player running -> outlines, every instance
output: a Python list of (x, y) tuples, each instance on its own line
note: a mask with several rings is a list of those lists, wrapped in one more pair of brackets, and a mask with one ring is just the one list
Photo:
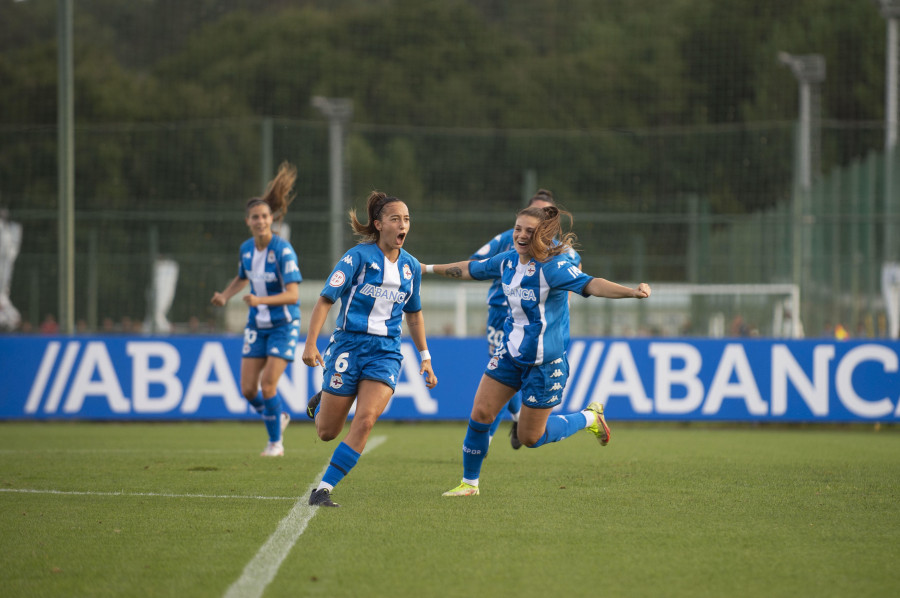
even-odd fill
[[(487, 295), (488, 311), (486, 330), (489, 355), (493, 356), (498, 352), (505, 352), (504, 331), (504, 324), (509, 313), (509, 308), (500, 279), (496, 278), (492, 283)], [(511, 228), (493, 238), (468, 259), (473, 260), (483, 260), (513, 249), (513, 229)], [(520, 394), (516, 393), (506, 406), (512, 420), (509, 435), (511, 447), (517, 451), (522, 446), (517, 435), (518, 419), (522, 403)], [(557, 206), (556, 202), (551, 191), (540, 188), (529, 200), (528, 206), (538, 207)], [(566, 254), (576, 266), (581, 267), (581, 258), (574, 249), (569, 248)], [(499, 413), (489, 429), (489, 439), (493, 438), (503, 417)]]
[[(349, 214), (354, 233), (361, 238), (360, 244), (347, 251), (335, 267), (313, 310), (302, 359), (309, 367), (323, 365), (323, 390), (310, 399), (306, 413), (314, 419), (318, 437), (326, 441), (336, 438), (343, 428), (355, 400), (356, 410), (348, 433), (336, 448), (321, 482), (311, 494), (309, 505), (338, 507), (331, 499), (331, 491), (354, 467), (365, 447), (371, 430), (390, 400), (399, 377), (402, 360), (400, 349), (401, 323), (404, 313), (410, 335), (421, 356), (420, 374), (425, 374), (426, 386), (431, 389), (437, 384), (428, 350), (420, 299), (421, 267), (418, 261), (402, 248), (411, 226), (408, 208), (400, 199), (374, 191), (367, 200), (368, 224), (358, 222), (354, 209)], [(335, 329), (323, 357), (318, 351), (316, 342), (330, 309), (339, 298), (341, 303)]]
[(284, 455), (283, 433), (290, 420), (289, 414), (283, 410), (283, 401), (277, 390), (278, 381), (289, 363), (293, 361), (300, 328), (299, 284), (302, 280), (296, 252), (288, 241), (273, 233), (272, 224), (282, 220), (293, 197), (291, 193), (296, 177), (296, 168), (286, 162), (281, 164), (277, 175), (269, 184), (263, 196), (248, 200), (245, 210), (245, 221), (253, 236), (241, 245), (238, 274), (223, 291), (214, 293), (210, 303), (220, 307), (250, 283), (250, 292), (242, 298), (249, 308), (243, 343), (241, 367), (241, 390), (244, 397), (263, 418), (270, 440), (260, 456), (279, 457)]
[(535, 448), (564, 439), (587, 427), (604, 446), (610, 441), (610, 431), (604, 417), (602, 404), (594, 401), (584, 410), (573, 414), (551, 416), (550, 411), (560, 403), (569, 373), (566, 349), (569, 339), (568, 291), (605, 298), (648, 298), (651, 292), (649, 285), (641, 283), (634, 289), (600, 278), (594, 278), (584, 273), (563, 255), (576, 241), (572, 232), (563, 233), (560, 216), (572, 216), (554, 206), (524, 208), (517, 215), (513, 236), (514, 249), (485, 260), (425, 266), (425, 270), (448, 277), (467, 280), (485, 280), (499, 277), (511, 311), (504, 325), (506, 352), (490, 359), (476, 393), (463, 445), (463, 477), (460, 485), (442, 494), (446, 496), (471, 496), (479, 494), (479, 481), (482, 464), (488, 449), (490, 426), (503, 407), (517, 391), (521, 392), (523, 404), (518, 423), (518, 438), (526, 447)]

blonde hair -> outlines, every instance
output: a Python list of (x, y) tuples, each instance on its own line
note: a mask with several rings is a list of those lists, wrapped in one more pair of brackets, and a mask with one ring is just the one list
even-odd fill
[(569, 230), (574, 222), (571, 213), (554, 206), (545, 207), (526, 207), (519, 211), (517, 216), (526, 215), (534, 218), (539, 221), (531, 240), (529, 251), (536, 260), (543, 262), (557, 255), (563, 254), (570, 249), (574, 249), (577, 243), (577, 236), (571, 230), (563, 231), (562, 217), (569, 218)]
[(276, 175), (269, 183), (263, 195), (247, 200), (246, 211), (260, 203), (264, 203), (268, 205), (272, 214), (273, 221), (280, 222), (287, 212), (288, 207), (295, 197), (292, 193), (293, 186), (296, 180), (297, 168), (286, 161), (282, 162)]
[(387, 195), (386, 193), (378, 191), (372, 191), (367, 199), (367, 209), (368, 223), (362, 224), (357, 218), (355, 209), (349, 210), (350, 223), (353, 230), (354, 234), (360, 237), (359, 243), (376, 242), (380, 239), (380, 233), (375, 226), (374, 222), (380, 219), (381, 213), (386, 205), (390, 203), (401, 201), (399, 198)]

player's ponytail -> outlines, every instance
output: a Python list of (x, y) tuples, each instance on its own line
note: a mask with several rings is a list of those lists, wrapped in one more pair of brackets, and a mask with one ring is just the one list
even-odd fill
[(528, 215), (538, 220), (538, 224), (531, 239), (530, 251), (536, 260), (543, 262), (552, 257), (563, 253), (574, 247), (577, 240), (576, 236), (571, 230), (563, 231), (562, 217), (569, 218), (569, 230), (573, 223), (572, 214), (555, 206), (555, 205), (543, 207), (528, 207), (520, 210), (519, 215)]
[(374, 222), (379, 219), (384, 208), (387, 204), (401, 200), (383, 192), (377, 191), (372, 191), (367, 199), (367, 210), (368, 222), (364, 225), (358, 220), (355, 209), (349, 210), (350, 223), (355, 235), (360, 237), (360, 243), (371, 242), (377, 242), (379, 238), (380, 233), (375, 226)]
[(246, 206), (246, 211), (259, 204), (264, 203), (268, 205), (274, 222), (280, 222), (284, 217), (290, 204), (294, 198), (292, 191), (297, 175), (297, 168), (285, 161), (279, 167), (277, 174), (269, 183), (262, 197), (255, 197), (248, 200)]

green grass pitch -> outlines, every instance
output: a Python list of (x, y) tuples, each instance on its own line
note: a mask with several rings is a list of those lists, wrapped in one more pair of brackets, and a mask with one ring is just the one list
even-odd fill
[[(266, 439), (262, 423), (0, 423), (0, 594), (6, 597), (85, 596), (181, 597), (410, 596), (622, 596), (629, 597), (900, 596), (900, 430), (853, 427), (762, 428), (621, 424), (612, 419), (612, 443), (603, 449), (589, 433), (536, 450), (511, 450), (503, 424), (484, 465), (480, 497), (444, 498), (440, 493), (459, 483), (464, 423), (377, 423), (372, 438), (383, 438), (333, 492), (340, 509), (312, 509), (304, 505), (311, 485), (321, 475), (336, 444), (318, 441), (308, 421), (294, 423), (286, 430), (284, 459), (259, 458)], [(280, 557), (267, 552), (273, 542), (284, 550)]]

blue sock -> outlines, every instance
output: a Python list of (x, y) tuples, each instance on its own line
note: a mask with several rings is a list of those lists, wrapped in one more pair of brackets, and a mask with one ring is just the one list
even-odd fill
[(521, 409), (522, 404), (521, 393), (517, 392), (513, 397), (507, 404), (507, 410), (512, 414), (517, 414)]
[(342, 441), (337, 447), (333, 454), (329, 465), (321, 481), (329, 484), (333, 487), (337, 485), (350, 471), (354, 467), (361, 455)]
[(482, 463), (487, 454), (489, 443), (489, 438), (488, 433), (490, 429), (491, 425), (477, 422), (470, 418), (466, 434), (463, 445), (463, 460), (464, 472), (463, 477), (470, 480), (474, 480), (479, 479)]
[(261, 389), (254, 398), (247, 400), (250, 404), (257, 413), (261, 415), (264, 409), (264, 402)]
[(530, 448), (536, 448), (545, 444), (560, 441), (574, 434), (584, 428), (587, 423), (587, 418), (583, 413), (579, 412), (566, 415), (551, 415), (547, 422), (544, 433), (540, 439)]
[(488, 433), (490, 439), (494, 436), (501, 422), (502, 418), (502, 410), (494, 420), (491, 425)]
[(282, 400), (277, 391), (274, 396), (268, 399), (264, 399), (264, 408), (262, 416), (269, 435), (269, 442), (277, 442), (281, 440), (281, 426)]

